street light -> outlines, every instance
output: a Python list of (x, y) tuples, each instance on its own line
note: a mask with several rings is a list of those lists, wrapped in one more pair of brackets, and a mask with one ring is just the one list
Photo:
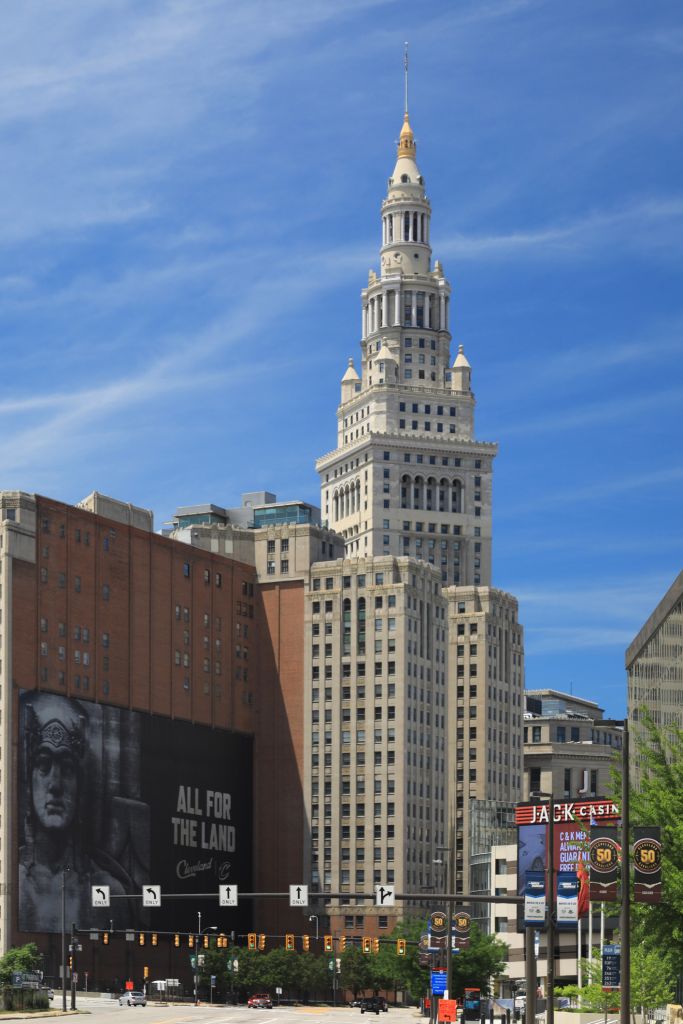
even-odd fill
[[(554, 812), (555, 804), (553, 794), (540, 791), (532, 791), (529, 796), (533, 798), (544, 798), (548, 800), (548, 835), (547, 860), (548, 922), (546, 932), (547, 988), (546, 997), (546, 1024), (554, 1024), (554, 978), (555, 956), (555, 923), (554, 919), (555, 903), (554, 864)], [(529, 980), (530, 974), (527, 963), (527, 1007), (529, 1004)], [(536, 978), (534, 977), (534, 991), (536, 991)]]
[(319, 936), (319, 920), (317, 915), (309, 915), (308, 920), (311, 921), (315, 921), (315, 938), (317, 943)]
[[(449, 897), (452, 895), (451, 891), (453, 887), (453, 842), (450, 846), (436, 846), (435, 850), (437, 854), (447, 855), (447, 859), (442, 856), (433, 859), (433, 864), (443, 866), (443, 883)], [(447, 901), (447, 925), (446, 948), (446, 986), (447, 998), (451, 999), (452, 965), (452, 917), (453, 907), (450, 897)], [(451, 840), (454, 838), (451, 832)]]
[(197, 937), (195, 945), (195, 958), (194, 981), (194, 1001), (195, 1005), (199, 1005), (198, 992), (198, 977), (200, 938), (204, 932), (213, 931), (217, 931), (218, 925), (205, 926), (202, 930), (201, 923), (201, 911), (197, 911), (198, 920)]
[(61, 932), (62, 985), (62, 1009), (64, 1013), (67, 1010), (66, 999), (66, 876), (70, 869), (69, 865), (63, 865), (62, 870), (61, 903)]

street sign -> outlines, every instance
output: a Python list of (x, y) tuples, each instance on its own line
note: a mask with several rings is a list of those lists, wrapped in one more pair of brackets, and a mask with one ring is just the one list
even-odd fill
[(216, 985), (216, 975), (211, 975), (210, 982), (212, 988), (217, 986)]
[(381, 907), (393, 907), (395, 904), (395, 886), (375, 885), (375, 905)]
[(308, 886), (303, 884), (289, 885), (289, 903), (290, 907), (307, 907), (309, 902), (308, 899)]
[(607, 991), (620, 988), (621, 952), (621, 946), (616, 944), (606, 944), (603, 946), (602, 969), (602, 989)]
[(135, 940), (135, 932), (133, 931), (126, 931), (125, 939), (129, 942), (134, 942)]
[(91, 903), (92, 907), (104, 907), (106, 908), (110, 906), (110, 885), (91, 886)]
[(144, 885), (142, 888), (142, 903), (143, 907), (161, 907), (161, 885)]
[(448, 999), (440, 999), (438, 1006), (438, 1019), (441, 1024), (455, 1024), (457, 1017), (457, 1001)]
[(443, 995), (446, 990), (447, 975), (446, 971), (438, 970), (432, 970), (431, 975), (431, 989), (433, 995)]
[(219, 885), (219, 906), (223, 907), (230, 906), (234, 907), (238, 905), (238, 885), (223, 885)]

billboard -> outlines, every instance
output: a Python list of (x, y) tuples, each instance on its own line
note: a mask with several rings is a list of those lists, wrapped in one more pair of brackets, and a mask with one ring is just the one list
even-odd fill
[[(18, 817), (19, 831), (17, 928), (24, 932), (61, 932), (62, 923), (62, 885), (65, 893), (67, 927), (127, 929), (196, 931), (199, 910), (212, 913), (205, 923), (226, 931), (238, 928), (242, 914), (237, 910), (218, 910), (218, 884), (230, 882), (248, 890), (251, 886), (252, 844), (252, 738), (187, 722), (37, 691), (20, 691)], [(142, 910), (140, 893), (144, 884), (161, 885), (161, 908)], [(109, 908), (91, 908), (91, 886), (109, 885), (111, 898)], [(216, 897), (177, 898), (216, 892)]]

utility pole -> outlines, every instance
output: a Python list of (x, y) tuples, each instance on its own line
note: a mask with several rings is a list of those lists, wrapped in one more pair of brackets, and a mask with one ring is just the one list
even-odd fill
[(620, 1010), (621, 1024), (629, 1024), (630, 1002), (630, 838), (629, 834), (630, 820), (629, 775), (629, 742), (628, 719), (623, 720), (622, 755), (622, 890), (622, 901), (620, 921), (621, 941), (621, 991)]

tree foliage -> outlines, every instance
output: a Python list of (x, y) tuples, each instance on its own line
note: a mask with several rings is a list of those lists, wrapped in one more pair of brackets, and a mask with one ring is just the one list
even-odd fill
[[(672, 1001), (674, 985), (674, 972), (671, 958), (637, 943), (631, 950), (631, 969), (630, 976), (631, 1010), (654, 1009)], [(586, 981), (581, 987), (574, 985), (556, 988), (555, 995), (568, 997), (584, 1011), (605, 1013), (619, 1004), (620, 997), (617, 991), (602, 991), (602, 961), (599, 950), (595, 949), (591, 959), (581, 959), (582, 978)]]
[(29, 943), (23, 946), (10, 948), (0, 959), (0, 985), (5, 986), (11, 984), (11, 977), (14, 972), (26, 972), (39, 970), (41, 959), (37, 946), (33, 943)]
[(645, 711), (641, 711), (640, 720), (645, 729), (645, 737), (637, 743), (636, 754), (640, 763), (641, 779), (639, 789), (631, 792), (631, 825), (660, 825), (662, 832), (662, 875), (664, 898), (659, 905), (633, 904), (633, 949), (642, 942), (647, 950), (664, 951), (672, 958), (675, 973), (683, 973), (683, 730), (673, 727), (659, 729)]

